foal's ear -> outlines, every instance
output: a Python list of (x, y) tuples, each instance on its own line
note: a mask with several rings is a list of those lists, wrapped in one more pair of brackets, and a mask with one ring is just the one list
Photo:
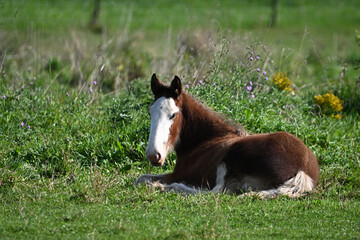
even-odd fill
[(152, 75), (151, 82), (151, 89), (154, 95), (157, 95), (158, 94), (160, 90), (163, 85), (163, 84), (158, 78), (155, 73)]
[(177, 97), (181, 94), (182, 88), (181, 81), (179, 77), (177, 76), (175, 76), (171, 83), (171, 86), (170, 87), (175, 94), (176, 98)]

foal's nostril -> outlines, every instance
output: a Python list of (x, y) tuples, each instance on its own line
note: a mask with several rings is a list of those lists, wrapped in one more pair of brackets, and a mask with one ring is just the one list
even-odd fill
[(159, 161), (161, 160), (161, 154), (160, 153), (156, 153), (156, 160)]

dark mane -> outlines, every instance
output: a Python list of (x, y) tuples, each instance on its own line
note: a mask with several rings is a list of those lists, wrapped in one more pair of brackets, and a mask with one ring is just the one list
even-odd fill
[[(186, 152), (188, 148), (192, 148), (196, 146), (200, 145), (210, 139), (222, 137), (229, 135), (233, 135), (244, 136), (249, 135), (245, 130), (237, 128), (235, 125), (228, 120), (222, 115), (216, 113), (207, 107), (202, 103), (200, 101), (196, 100), (187, 94), (182, 92), (177, 101), (176, 101), (182, 110), (183, 122), (182, 126), (182, 130), (180, 133), (181, 146), (177, 145), (175, 147), (176, 152)], [(195, 127), (197, 129), (197, 133), (195, 136), (192, 132)]]
[(234, 121), (229, 119), (225, 114), (218, 112), (215, 111), (211, 108), (206, 105), (200, 100), (199, 100), (197, 96), (193, 97), (195, 96), (189, 95), (188, 93), (184, 93), (187, 95), (202, 106), (205, 110), (209, 112), (229, 126), (235, 130), (235, 134), (239, 135), (240, 136), (249, 136), (250, 134), (245, 128), (242, 124), (235, 122)]

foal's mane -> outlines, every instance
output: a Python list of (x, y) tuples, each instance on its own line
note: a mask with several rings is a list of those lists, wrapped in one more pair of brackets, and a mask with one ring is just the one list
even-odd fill
[(204, 121), (211, 123), (219, 124), (226, 128), (228, 132), (228, 134), (235, 134), (239, 136), (246, 136), (250, 135), (241, 124), (236, 123), (230, 120), (223, 114), (215, 111), (206, 105), (201, 101), (197, 99), (197, 97), (192, 96), (182, 91), (180, 97), (184, 102), (184, 100), (188, 102), (187, 107), (196, 111), (191, 111), (193, 112), (197, 115), (203, 115), (204, 118), (206, 117), (206, 121), (205, 118)]

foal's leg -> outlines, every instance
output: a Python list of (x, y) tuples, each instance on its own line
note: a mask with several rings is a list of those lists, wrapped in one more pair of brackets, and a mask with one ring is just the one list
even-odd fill
[[(163, 191), (172, 191), (180, 193), (191, 194), (196, 194), (205, 192), (209, 192), (209, 190), (205, 190), (200, 188), (184, 184), (184, 183), (174, 181), (170, 181), (170, 176), (169, 178), (169, 173), (167, 177), (168, 178), (168, 182), (164, 181), (164, 179), (158, 179), (160, 178), (158, 177), (163, 178), (164, 175), (144, 175), (139, 178), (136, 182), (137, 185), (139, 181), (144, 181), (149, 185), (154, 188), (159, 188)], [(227, 172), (226, 163), (222, 163), (218, 166), (217, 170), (216, 185), (210, 192), (214, 193), (218, 193), (224, 191), (225, 183), (225, 176)]]
[[(164, 191), (172, 191), (182, 193), (190, 194), (194, 194), (206, 192), (210, 191), (199, 188), (183, 184), (183, 183), (174, 182), (170, 184), (159, 184), (155, 183), (151, 185), (154, 187), (158, 187), (162, 189)], [(225, 183), (225, 176), (227, 172), (226, 163), (222, 163), (218, 166), (217, 170), (216, 181), (216, 186), (209, 192), (215, 193), (219, 193), (223, 191), (224, 191)]]
[(216, 176), (216, 183), (215, 187), (210, 191), (213, 193), (218, 193), (224, 191), (225, 183), (225, 176), (227, 173), (227, 168), (225, 163), (223, 162), (218, 166)]
[(162, 190), (163, 191), (172, 191), (182, 193), (187, 193), (189, 194), (202, 192), (199, 189), (185, 185), (186, 184), (171, 181), (171, 174), (167, 174), (155, 175), (146, 174), (141, 176), (136, 180), (135, 185), (138, 185), (144, 183), (154, 188), (158, 188)]
[(156, 175), (146, 174), (141, 176), (136, 180), (135, 185), (138, 185), (143, 183), (147, 184), (151, 184), (155, 182), (166, 183), (167, 183), (171, 180), (170, 179), (171, 174), (164, 174)]
[(190, 187), (182, 183), (172, 182), (170, 180), (170, 174), (153, 175), (147, 174), (141, 176), (136, 180), (135, 185), (138, 185), (144, 183), (154, 188), (158, 188), (162, 190), (163, 191), (172, 191), (182, 193), (192, 194), (193, 193), (198, 193), (201, 191), (200, 190), (193, 187)]
[(180, 193), (193, 194), (204, 192), (201, 189), (185, 185), (186, 184), (181, 183), (173, 182), (175, 183), (167, 184), (161, 184), (160, 188), (164, 191), (172, 191)]

